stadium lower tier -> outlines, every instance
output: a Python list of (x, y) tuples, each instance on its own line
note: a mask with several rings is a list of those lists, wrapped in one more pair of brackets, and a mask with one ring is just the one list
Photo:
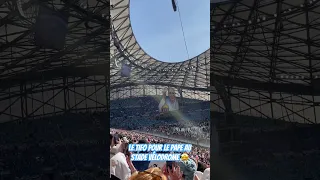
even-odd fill
[[(89, 176), (85, 179), (99, 179), (99, 176), (104, 176), (109, 158), (105, 153), (109, 145), (106, 142), (108, 136), (109, 130), (102, 127), (107, 127), (107, 114), (103, 113), (84, 113), (82, 114), (69, 114), (41, 119), (30, 120), (21, 122), (15, 122), (5, 123), (0, 126), (0, 170), (2, 179), (8, 179), (7, 177), (17, 176), (20, 179), (33, 179), (30, 177), (38, 177), (42, 174), (59, 174), (65, 176), (70, 179), (80, 176)], [(220, 169), (228, 169), (229, 174), (233, 174), (237, 176), (236, 180), (253, 180), (257, 179), (266, 180), (282, 180), (319, 179), (320, 175), (320, 133), (320, 127), (316, 125), (304, 125), (284, 123), (279, 123), (281, 127), (277, 126), (264, 128), (258, 128), (257, 126), (263, 126), (263, 119), (259, 119), (259, 124), (257, 123), (253, 126), (242, 126), (242, 145), (233, 148), (233, 155), (220, 157), (224, 160), (221, 162), (211, 157), (212, 161), (211, 166), (212, 173), (224, 172)], [(244, 122), (252, 120), (243, 116)]]
[[(111, 129), (112, 133), (117, 133), (122, 135), (123, 136), (127, 137), (131, 144), (134, 140), (145, 140), (151, 143), (173, 144), (177, 144), (181, 143), (186, 144), (186, 142), (169, 139), (161, 137), (143, 133), (125, 130)], [(199, 160), (209, 166), (210, 164), (210, 149), (205, 147), (197, 146), (193, 145), (192, 151), (190, 152), (189, 156), (199, 157)]]

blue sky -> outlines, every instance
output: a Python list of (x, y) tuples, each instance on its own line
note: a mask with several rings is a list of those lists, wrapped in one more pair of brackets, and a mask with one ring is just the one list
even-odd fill
[[(130, 0), (130, 15), (133, 31), (140, 46), (151, 56), (161, 61), (170, 62), (179, 62), (188, 59), (180, 23), (178, 11), (174, 12), (172, 6), (171, 0)], [(198, 55), (206, 50), (210, 47), (210, 0), (176, 0), (180, 10), (184, 30), (186, 38), (189, 55), (190, 58)]]

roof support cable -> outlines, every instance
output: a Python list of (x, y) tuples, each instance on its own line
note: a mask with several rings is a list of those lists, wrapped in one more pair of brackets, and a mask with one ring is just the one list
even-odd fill
[[(184, 40), (184, 42), (185, 46), (188, 59), (189, 60), (190, 58), (187, 45), (185, 34), (183, 25), (181, 15), (179, 6), (178, 1), (179, 0), (176, 0), (178, 13), (179, 14), (179, 18), (182, 32)], [(182, 86), (184, 86), (186, 82), (186, 81), (191, 69), (189, 69), (190, 65), (191, 65), (191, 61), (189, 61), (187, 69), (185, 73), (184, 80), (183, 78)]]
[[(188, 58), (189, 60), (189, 55), (186, 39), (183, 25), (180, 11), (179, 4), (177, 4), (177, 8), (179, 16), (180, 24), (184, 40), (184, 42)], [(178, 0), (177, 1), (178, 3)]]

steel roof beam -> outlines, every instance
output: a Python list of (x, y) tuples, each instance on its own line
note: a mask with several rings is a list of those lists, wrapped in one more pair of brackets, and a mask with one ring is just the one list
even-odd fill
[[(37, 81), (50, 80), (65, 76), (68, 77), (76, 77), (99, 76), (105, 76), (108, 71), (105, 69), (109, 68), (108, 64), (101, 64), (88, 67), (69, 67), (59, 68), (43, 72), (36, 72), (26, 75), (25, 73), (21, 73), (20, 75), (0, 81), (1, 85), (1, 90), (2, 88), (15, 86), (13, 85), (18, 84), (22, 81), (31, 82)], [(320, 95), (320, 89), (315, 89), (310, 86), (305, 85), (301, 84), (297, 84), (291, 83), (292, 84), (265, 82), (257, 81), (248, 79), (230, 78), (222, 76), (215, 75), (215, 80), (222, 82), (226, 86), (230, 86), (246, 88), (258, 90), (268, 92), (281, 92), (290, 94), (311, 95), (314, 93), (314, 95)], [(169, 83), (155, 82), (144, 82), (144, 84), (173, 86), (181, 87), (177, 85), (173, 85)], [(188, 87), (184, 86), (180, 88), (188, 88), (194, 90), (208, 91), (212, 89), (200, 88)], [(126, 85), (132, 84), (133, 85), (138, 85), (142, 83), (128, 82), (127, 81)], [(120, 86), (116, 84), (113, 87)]]

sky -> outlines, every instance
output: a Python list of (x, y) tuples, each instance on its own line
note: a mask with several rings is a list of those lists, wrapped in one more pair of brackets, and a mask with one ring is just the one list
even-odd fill
[(182, 21), (186, 39), (189, 55), (186, 50), (178, 11), (174, 12), (172, 6), (171, 0), (130, 0), (130, 18), (133, 32), (140, 46), (151, 56), (158, 60), (166, 62), (180, 62), (196, 56), (207, 50), (210, 46), (210, 0), (176, 0), (180, 11)]

